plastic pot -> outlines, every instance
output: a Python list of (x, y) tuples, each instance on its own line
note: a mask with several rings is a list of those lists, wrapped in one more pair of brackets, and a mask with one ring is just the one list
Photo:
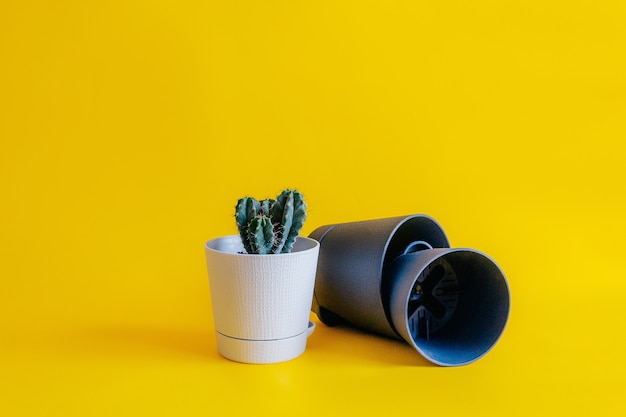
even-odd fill
[(218, 351), (222, 356), (235, 361), (247, 363), (271, 363), (287, 361), (299, 356), (305, 351), (307, 338), (314, 329), (314, 324), (309, 321), (319, 249), (319, 243), (313, 239), (301, 237), (297, 240), (291, 253), (265, 255), (245, 254), (239, 235), (234, 235), (211, 240), (205, 244), (205, 249)]
[(509, 289), (503, 272), (491, 258), (473, 249), (451, 249), (442, 227), (431, 217), (423, 215), (407, 216), (322, 226), (309, 235), (320, 242), (320, 255), (314, 294), (313, 310), (324, 324), (331, 325), (346, 323), (368, 331), (405, 340), (432, 363), (448, 366), (463, 365), (475, 361), (490, 350), (502, 334), (508, 318), (510, 303)]

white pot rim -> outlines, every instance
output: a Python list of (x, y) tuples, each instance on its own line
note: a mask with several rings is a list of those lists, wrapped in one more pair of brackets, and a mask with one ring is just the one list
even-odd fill
[(272, 254), (251, 254), (245, 253), (241, 239), (239, 235), (229, 235), (211, 239), (205, 243), (205, 248), (210, 251), (233, 256), (243, 256), (252, 258), (257, 257), (279, 257), (292, 256), (309, 251), (319, 249), (319, 242), (311, 238), (300, 236), (296, 239), (292, 252), (288, 253)]

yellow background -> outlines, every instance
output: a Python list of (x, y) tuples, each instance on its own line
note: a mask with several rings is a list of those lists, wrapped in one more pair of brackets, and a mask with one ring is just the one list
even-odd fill
[[(619, 1), (144, 1), (2, 1), (0, 7), (0, 416), (244, 415), (577, 415), (619, 415), (624, 413), (626, 333), (625, 193), (626, 119), (626, 3)], [(287, 363), (266, 366), (242, 365), (220, 358), (216, 351), (203, 245), (210, 238), (235, 233), (232, 210), (240, 195), (270, 196), (287, 187), (298, 187), (306, 196), (311, 210), (303, 234), (325, 224), (418, 213), (430, 214), (444, 226), (453, 246), (478, 248), (492, 256), (508, 274), (513, 302), (509, 324), (499, 344), (484, 358), (463, 368), (432, 367), (407, 345), (347, 329), (318, 326), (303, 356)]]

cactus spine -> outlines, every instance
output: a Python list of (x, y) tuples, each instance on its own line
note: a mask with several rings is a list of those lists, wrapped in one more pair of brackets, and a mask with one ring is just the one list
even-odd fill
[(301, 193), (296, 190), (285, 190), (275, 199), (266, 199), (259, 202), (251, 197), (244, 197), (238, 201), (235, 214), (237, 226), (246, 252), (250, 254), (289, 253), (292, 249), (296, 239), (300, 232), (306, 219), (306, 204)]

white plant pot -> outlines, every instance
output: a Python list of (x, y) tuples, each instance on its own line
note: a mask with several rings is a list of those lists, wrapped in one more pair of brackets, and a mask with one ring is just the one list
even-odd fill
[(218, 350), (221, 355), (231, 360), (248, 363), (273, 363), (286, 361), (298, 357), (304, 352), (307, 339), (315, 327), (309, 320), (320, 244), (313, 239), (302, 237), (298, 238), (291, 253), (262, 255), (245, 254), (239, 235), (234, 235), (213, 239), (205, 244), (205, 248)]

